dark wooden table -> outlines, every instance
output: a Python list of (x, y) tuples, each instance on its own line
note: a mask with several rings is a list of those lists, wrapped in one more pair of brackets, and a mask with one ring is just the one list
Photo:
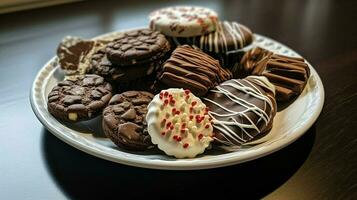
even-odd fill
[[(273, 154), (257, 160), (234, 166), (211, 170), (189, 171), (164, 171), (135, 168), (106, 161), (86, 154), (60, 141), (43, 127), (32, 112), (29, 101), (29, 90), (35, 75), (42, 65), (54, 55), (57, 44), (65, 35), (75, 35), (88, 38), (107, 32), (130, 27), (147, 25), (147, 14), (152, 10), (170, 4), (166, 1), (118, 1), (84, 2), (0, 15), (0, 172), (0, 199), (91, 199), (95, 197), (120, 199), (125, 194), (132, 196), (176, 196), (185, 198), (192, 192), (214, 196), (234, 194), (240, 197), (275, 199), (357, 199), (357, 47), (357, 1), (353, 0), (336, 1), (330, 0), (267, 0), (190, 1), (191, 4), (207, 6), (216, 10), (223, 19), (236, 20), (250, 27), (253, 31), (273, 38), (291, 47), (306, 57), (316, 69), (322, 79), (326, 92), (324, 108), (318, 120), (306, 134), (289, 146)], [(187, 0), (175, 4), (188, 4)]]

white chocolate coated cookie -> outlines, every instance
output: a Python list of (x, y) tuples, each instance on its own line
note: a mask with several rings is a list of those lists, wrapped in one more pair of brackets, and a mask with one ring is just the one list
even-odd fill
[(150, 19), (150, 28), (161, 32), (165, 35), (173, 37), (189, 37), (202, 35), (210, 33), (215, 31), (217, 26), (218, 18), (216, 13), (208, 8), (187, 6), (178, 6), (176, 7), (169, 7), (157, 10), (151, 13), (149, 17)]
[(208, 114), (208, 109), (205, 104), (188, 90), (174, 88), (162, 91), (157, 95), (155, 96), (148, 106), (148, 113), (146, 117), (148, 125), (148, 131), (151, 137), (152, 143), (157, 144), (159, 149), (163, 151), (168, 155), (178, 158), (192, 158), (199, 154), (203, 153), (213, 139), (213, 129), (211, 119)]

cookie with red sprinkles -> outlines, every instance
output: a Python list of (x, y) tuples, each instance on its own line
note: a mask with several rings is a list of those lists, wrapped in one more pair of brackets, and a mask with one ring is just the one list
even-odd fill
[(208, 109), (202, 101), (188, 90), (173, 88), (163, 90), (155, 96), (148, 106), (148, 113), (146, 117), (148, 127), (148, 131), (151, 137), (152, 143), (157, 144), (159, 149), (163, 151), (168, 155), (178, 158), (192, 158), (204, 152), (207, 147), (209, 147), (212, 140), (213, 133), (212, 120), (208, 114)]

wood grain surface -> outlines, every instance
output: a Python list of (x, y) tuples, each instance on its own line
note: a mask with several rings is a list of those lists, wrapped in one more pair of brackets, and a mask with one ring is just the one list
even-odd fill
[[(357, 1), (351, 0), (281, 0), (169, 1), (121, 1), (109, 0), (107, 1), (86, 1), (70, 4), (0, 15), (0, 134), (0, 199), (114, 199), (123, 198), (123, 193), (132, 196), (173, 197), (185, 198), (190, 192), (220, 197), (232, 194), (244, 199), (357, 199), (357, 36)], [(191, 4), (209, 7), (217, 11), (222, 19), (235, 20), (248, 26), (255, 32), (268, 36), (287, 45), (301, 54), (314, 66), (321, 77), (325, 88), (325, 104), (319, 119), (306, 134), (289, 146), (271, 155), (247, 163), (218, 169), (182, 172), (141, 169), (112, 163), (86, 154), (64, 143), (48, 132), (38, 121), (30, 108), (29, 93), (33, 79), (42, 65), (54, 55), (57, 44), (65, 35), (74, 35), (88, 38), (111, 31), (127, 28), (147, 25), (147, 14), (154, 9), (175, 4)]]

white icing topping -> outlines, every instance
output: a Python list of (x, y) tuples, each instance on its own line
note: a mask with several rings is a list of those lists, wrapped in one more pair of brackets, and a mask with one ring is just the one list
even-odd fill
[(158, 10), (151, 13), (149, 17), (150, 19), (150, 28), (161, 32), (166, 35), (174, 37), (186, 37), (197, 36), (215, 31), (217, 24), (217, 14), (213, 11), (207, 8), (200, 7), (182, 6), (178, 6), (176, 7), (169, 7)]
[[(274, 95), (275, 91), (274, 86), (265, 77), (259, 76), (250, 76), (245, 79), (239, 80), (232, 79), (223, 83), (215, 89), (210, 91), (211, 92), (218, 93), (223, 95), (235, 103), (244, 108), (242, 111), (235, 111), (231, 108), (225, 107), (218, 102), (217, 102), (207, 98), (204, 99), (225, 111), (224, 115), (216, 112), (209, 111), (209, 116), (213, 118), (214, 128), (218, 130), (224, 138), (224, 140), (215, 138), (217, 141), (230, 146), (234, 146), (237, 144), (242, 144), (253, 138), (253, 136), (249, 134), (249, 129), (254, 129), (258, 134), (262, 131), (256, 126), (257, 122), (264, 120), (265, 125), (269, 124), (274, 116), (273, 111), (276, 107), (276, 102), (265, 93), (258, 89), (256, 84), (266, 90), (271, 91)], [(250, 102), (245, 99), (239, 97), (237, 92), (231, 92), (226, 89), (227, 87), (231, 87), (239, 91), (247, 94), (264, 102), (264, 107), (259, 107)], [(259, 117), (258, 121), (255, 123), (248, 117), (247, 112), (252, 112)], [(238, 127), (242, 132), (234, 132), (231, 127)], [(244, 118), (246, 120), (237, 121), (237, 116)], [(271, 111), (270, 113), (266, 113), (267, 107), (268, 105)]]
[(148, 106), (148, 113), (146, 117), (148, 125), (148, 131), (151, 137), (152, 142), (158, 145), (158, 148), (165, 152), (168, 155), (174, 156), (177, 158), (192, 158), (199, 154), (203, 153), (213, 139), (213, 127), (205, 105), (202, 101), (187, 90), (172, 88), (173, 89), (164, 90), (154, 97)]

